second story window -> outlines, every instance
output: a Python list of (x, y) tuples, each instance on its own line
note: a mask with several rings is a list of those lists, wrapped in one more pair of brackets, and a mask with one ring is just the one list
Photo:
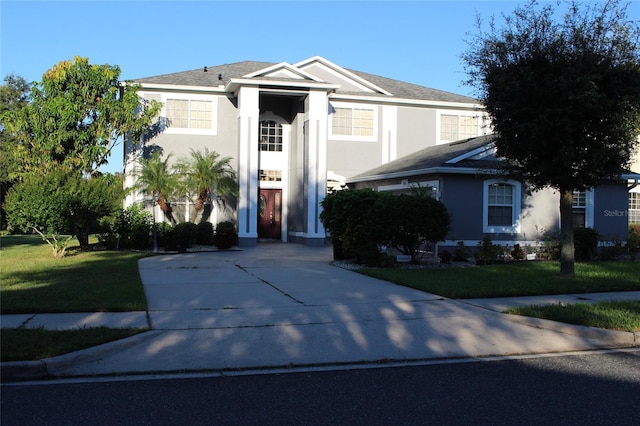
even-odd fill
[(260, 138), (259, 145), (259, 150), (261, 151), (282, 152), (283, 148), (283, 133), (282, 126), (274, 121), (267, 120), (267, 121), (260, 121), (259, 138)]
[(212, 101), (202, 100), (172, 99), (167, 99), (166, 104), (166, 113), (170, 128), (210, 129), (212, 128), (213, 114), (213, 105)]

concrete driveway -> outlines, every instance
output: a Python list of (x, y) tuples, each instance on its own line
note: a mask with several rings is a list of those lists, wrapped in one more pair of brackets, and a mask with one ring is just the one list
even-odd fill
[(506, 315), (472, 304), (448, 299), (374, 279), (331, 265), (331, 247), (315, 248), (292, 244), (269, 243), (245, 250), (156, 256), (140, 260), (139, 268), (148, 300), (151, 331), (125, 340), (47, 360), (49, 374), (56, 376), (72, 376), (279, 368), (414, 361), (468, 357), (480, 357), (582, 350), (634, 345), (634, 333), (610, 332)]

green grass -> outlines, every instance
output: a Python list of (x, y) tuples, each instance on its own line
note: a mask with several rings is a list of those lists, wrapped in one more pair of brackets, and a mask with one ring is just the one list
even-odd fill
[(18, 361), (39, 360), (83, 349), (97, 345), (132, 336), (147, 330), (143, 329), (125, 328), (117, 329), (101, 327), (55, 331), (39, 329), (11, 329), (5, 328), (1, 329), (2, 347), (0, 357), (2, 362), (11, 361)]
[(146, 298), (138, 270), (137, 261), (147, 255), (140, 253), (105, 251), (80, 251), (77, 245), (70, 244), (67, 256), (62, 259), (54, 259), (48, 245), (37, 236), (11, 236), (0, 236), (0, 269), (2, 276), (0, 287), (0, 310), (2, 314), (113, 311), (135, 311), (147, 309)]
[(640, 301), (608, 301), (592, 304), (580, 303), (565, 305), (554, 304), (541, 306), (536, 305), (525, 307), (512, 308), (506, 311), (508, 313), (546, 319), (573, 324), (609, 329), (631, 332), (635, 332), (640, 331)]
[(576, 263), (576, 277), (572, 279), (562, 278), (559, 274), (559, 263), (536, 261), (460, 268), (453, 267), (414, 269), (388, 268), (378, 269), (367, 268), (358, 270), (363, 274), (427, 292), (451, 298), (480, 298), (602, 292), (640, 290), (640, 262), (610, 262)]

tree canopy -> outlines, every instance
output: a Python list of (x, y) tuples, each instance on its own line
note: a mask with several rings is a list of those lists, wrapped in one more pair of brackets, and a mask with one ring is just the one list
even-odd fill
[(71, 61), (63, 61), (46, 71), (41, 81), (32, 85), (29, 102), (25, 107), (2, 112), (0, 118), (5, 132), (16, 140), (15, 153), (23, 161), (18, 174), (45, 174), (55, 169), (79, 171), (89, 176), (95, 175), (101, 166), (108, 162), (108, 157), (114, 147), (123, 140), (125, 134), (134, 139), (138, 138), (149, 126), (153, 117), (158, 114), (162, 104), (154, 101), (143, 105), (137, 94), (138, 86), (127, 82), (119, 82), (120, 70), (118, 66), (90, 64), (88, 58), (76, 57)]
[(640, 30), (637, 23), (627, 18), (626, 9), (618, 0), (604, 2), (560, 3), (562, 7), (546, 3), (541, 7), (535, 0), (519, 7), (510, 15), (504, 17), (504, 25), (499, 27), (493, 18), (486, 32), (478, 19), (478, 33), (469, 40), (469, 50), (462, 55), (467, 71), (469, 84), (477, 88), (480, 101), (484, 104), (494, 130), (497, 154), (509, 160), (523, 171), (527, 180), (536, 188), (551, 187), (559, 190), (561, 197), (561, 273), (570, 276), (574, 275), (572, 210), (573, 191), (593, 188), (608, 179), (619, 178), (629, 164), (637, 145), (640, 128)]

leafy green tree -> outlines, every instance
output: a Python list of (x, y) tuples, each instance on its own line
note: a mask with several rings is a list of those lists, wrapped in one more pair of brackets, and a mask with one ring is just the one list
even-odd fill
[[(193, 223), (203, 210), (206, 203), (211, 200), (224, 204), (232, 201), (238, 194), (238, 186), (235, 172), (231, 166), (231, 157), (221, 157), (216, 151), (210, 152), (205, 148), (204, 152), (192, 150), (190, 158), (181, 158), (176, 165), (176, 169), (183, 178), (183, 185), (186, 193), (195, 195), (196, 200), (191, 220)], [(202, 220), (207, 219), (202, 216)]]
[(170, 155), (168, 155), (163, 161), (161, 157), (161, 151), (156, 151), (148, 158), (142, 159), (140, 163), (141, 167), (135, 174), (136, 178), (136, 183), (132, 188), (148, 195), (149, 195), (158, 203), (166, 218), (175, 225), (176, 221), (172, 213), (172, 209), (168, 199), (176, 191), (179, 181), (178, 175), (174, 173), (169, 165)]
[(100, 167), (108, 162), (108, 157), (114, 147), (122, 141), (125, 135), (135, 140), (148, 129), (154, 116), (160, 111), (161, 104), (155, 101), (142, 105), (137, 93), (139, 86), (126, 82), (119, 82), (120, 67), (108, 65), (92, 65), (87, 58), (76, 57), (71, 61), (62, 61), (43, 74), (42, 81), (33, 85), (30, 96), (30, 101), (25, 107), (3, 113), (0, 119), (6, 132), (17, 141), (14, 153), (23, 161), (18, 174), (46, 173), (59, 168), (69, 171), (79, 171), (89, 176), (96, 175)]
[[(4, 125), (0, 121), (0, 199), (3, 200), (8, 190), (12, 187), (15, 182), (14, 176), (20, 169), (20, 161), (15, 154), (17, 141), (15, 137), (4, 129)], [(19, 111), (28, 104), (30, 87), (22, 77), (11, 74), (4, 78), (4, 83), (0, 88), (0, 118), (6, 113)], [(6, 226), (4, 207), (0, 212), (3, 230)]]
[(573, 191), (593, 188), (605, 180), (618, 178), (629, 163), (636, 146), (640, 129), (640, 30), (636, 22), (631, 21), (618, 0), (604, 2), (568, 3), (562, 16), (558, 7), (546, 3), (540, 8), (535, 0), (517, 8), (511, 16), (504, 16), (504, 24), (500, 29), (492, 18), (488, 31), (483, 31), (481, 21), (477, 25), (478, 33), (469, 42), (469, 50), (461, 56), (467, 69), (468, 83), (478, 89), (480, 100), (485, 106), (495, 132), (496, 153), (511, 161), (535, 188), (552, 187), (560, 192), (561, 234), (561, 275), (573, 278), (575, 260), (572, 211)]
[(110, 175), (99, 176), (88, 180), (77, 173), (68, 173), (58, 170), (45, 175), (28, 175), (8, 192), (5, 201), (5, 207), (8, 222), (13, 228), (24, 231), (35, 231), (52, 247), (55, 258), (64, 256), (67, 240), (60, 240), (59, 236), (65, 234), (76, 236), (82, 249), (88, 247), (88, 235), (97, 228), (98, 220), (102, 217), (113, 213), (119, 209), (123, 194), (121, 178)]

